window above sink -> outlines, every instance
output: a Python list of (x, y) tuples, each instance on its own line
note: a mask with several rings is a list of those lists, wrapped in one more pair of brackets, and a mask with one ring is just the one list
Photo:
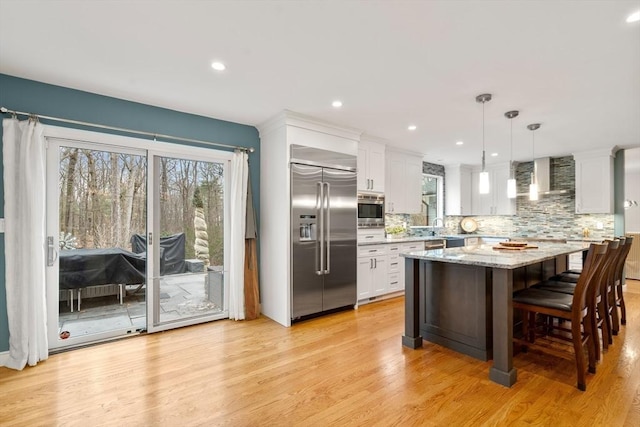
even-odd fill
[(443, 176), (429, 174), (423, 173), (422, 178), (422, 189), (421, 212), (417, 214), (410, 215), (409, 226), (416, 227), (426, 227), (433, 231), (444, 226), (444, 205)]

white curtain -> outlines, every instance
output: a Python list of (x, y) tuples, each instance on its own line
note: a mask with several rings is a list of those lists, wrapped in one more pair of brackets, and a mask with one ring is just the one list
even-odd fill
[(47, 325), (45, 275), (45, 145), (42, 126), (35, 118), (20, 122), (14, 118), (3, 120), (4, 207), (5, 211), (5, 251), (6, 273), (5, 279), (9, 333), (9, 360), (6, 367), (21, 370), (27, 363), (32, 366), (48, 358)]
[(229, 277), (230, 284), (229, 301), (229, 318), (233, 320), (245, 320), (244, 287), (244, 267), (245, 245), (246, 213), (247, 188), (248, 180), (248, 154), (243, 151), (236, 151), (231, 161), (231, 178), (230, 183), (231, 187), (230, 202), (230, 254)]

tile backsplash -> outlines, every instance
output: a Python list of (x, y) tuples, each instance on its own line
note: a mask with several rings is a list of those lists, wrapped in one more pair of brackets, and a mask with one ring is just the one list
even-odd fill
[[(539, 201), (529, 201), (527, 197), (519, 196), (516, 200), (517, 216), (471, 216), (478, 222), (478, 229), (475, 234), (492, 235), (504, 235), (518, 237), (537, 237), (579, 239), (586, 237), (597, 239), (614, 236), (614, 214), (575, 214), (575, 168), (572, 156), (551, 159), (551, 188), (568, 190), (567, 194), (540, 195)], [(530, 174), (533, 169), (533, 162), (519, 163), (515, 171), (518, 184), (518, 193), (526, 193)], [(446, 216), (442, 234), (461, 234), (460, 222), (464, 216)], [(385, 216), (387, 227), (410, 224), (410, 215), (388, 215)]]

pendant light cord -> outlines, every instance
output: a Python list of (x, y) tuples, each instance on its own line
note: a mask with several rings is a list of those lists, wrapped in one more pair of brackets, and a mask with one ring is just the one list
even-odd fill
[(538, 124), (533, 124), (528, 126), (528, 127), (532, 132), (532, 152), (533, 166), (533, 170), (531, 174), (532, 178), (531, 182), (533, 183), (537, 183), (537, 179), (535, 167), (535, 131), (541, 126)]
[(486, 171), (485, 170), (485, 101), (482, 102), (483, 113), (482, 124), (483, 124), (482, 129), (482, 145), (483, 149), (482, 160), (482, 172)]
[(532, 157), (534, 160), (535, 162), (535, 131), (536, 130), (532, 131)]
[(513, 168), (513, 140), (512, 135), (513, 123), (513, 119), (510, 119), (510, 178), (513, 178), (514, 173)]

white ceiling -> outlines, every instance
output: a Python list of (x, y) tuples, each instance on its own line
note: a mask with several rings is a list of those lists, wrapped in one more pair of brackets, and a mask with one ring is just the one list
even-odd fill
[[(28, 1), (0, 0), (0, 69), (2, 73), (254, 126), (286, 109), (345, 126), (388, 140), (389, 144), (425, 154), (427, 160), (437, 163), (480, 163), (482, 147), (482, 106), (474, 101), (477, 94), (491, 93), (495, 99), (485, 105), (487, 164), (509, 160), (509, 122), (502, 114), (515, 108), (522, 113), (513, 122), (514, 160), (527, 161), (532, 159), (532, 136), (525, 125), (536, 122), (543, 124), (535, 134), (535, 157), (568, 155), (572, 152), (603, 148), (640, 146), (640, 23), (626, 24), (626, 16), (640, 9), (640, 0), (626, 1), (329, 1)], [(212, 60), (223, 60), (228, 69), (220, 74), (209, 68)], [(341, 110), (330, 107), (335, 98), (345, 103)], [(406, 129), (410, 123), (419, 127), (413, 133)]]

